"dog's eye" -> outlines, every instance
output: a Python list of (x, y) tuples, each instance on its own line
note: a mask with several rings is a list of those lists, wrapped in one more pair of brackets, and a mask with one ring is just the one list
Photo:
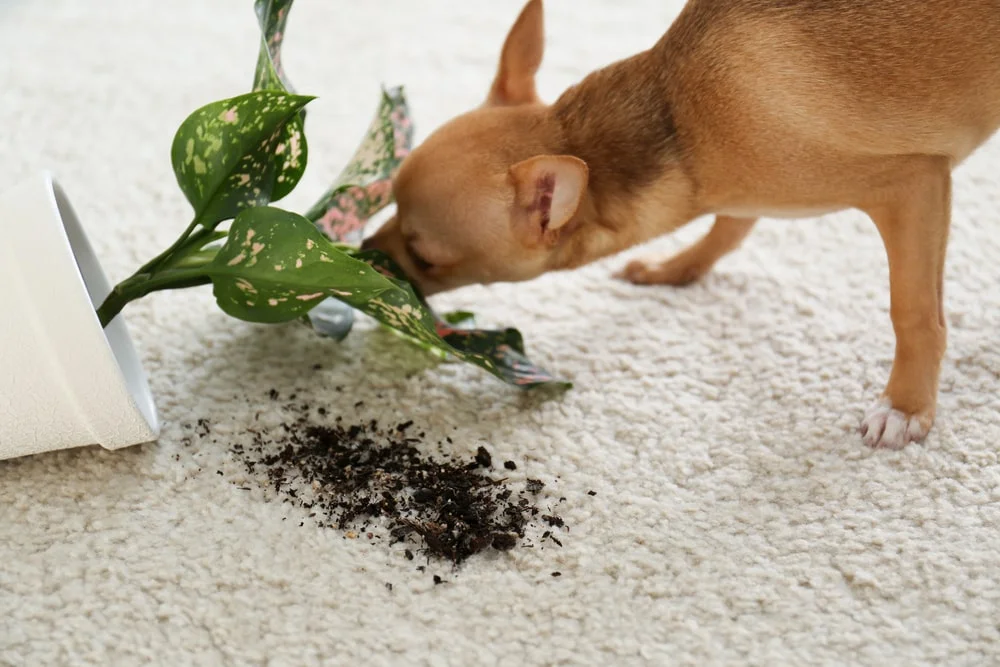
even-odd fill
[(433, 263), (429, 262), (416, 252), (414, 250), (411, 246), (407, 246), (407, 251), (411, 260), (419, 272), (426, 272), (434, 267)]

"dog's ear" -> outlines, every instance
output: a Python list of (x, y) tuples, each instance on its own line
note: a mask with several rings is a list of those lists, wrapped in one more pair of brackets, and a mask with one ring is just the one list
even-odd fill
[(540, 102), (536, 91), (535, 76), (542, 62), (544, 51), (544, 9), (542, 0), (529, 0), (511, 29), (504, 44), (497, 73), (484, 106), (512, 106)]
[(544, 241), (554, 241), (559, 235), (554, 233), (568, 223), (577, 211), (587, 189), (589, 177), (589, 170), (585, 162), (576, 157), (543, 155), (525, 160), (511, 167), (510, 174), (515, 190), (515, 202), (518, 213), (514, 220), (515, 232), (527, 245), (535, 245)]

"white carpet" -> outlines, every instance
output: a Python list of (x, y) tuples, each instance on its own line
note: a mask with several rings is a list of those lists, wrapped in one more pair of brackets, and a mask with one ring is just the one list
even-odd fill
[[(951, 338), (942, 378), (940, 418), (927, 444), (896, 453), (864, 449), (855, 428), (887, 378), (892, 354), (885, 258), (873, 225), (853, 212), (809, 222), (765, 222), (706, 282), (688, 289), (639, 289), (609, 278), (623, 258), (527, 285), (468, 289), (439, 301), (522, 329), (534, 358), (577, 384), (563, 399), (545, 402), (524, 395), (472, 367), (434, 363), (387, 333), (364, 326), (339, 347), (300, 328), (257, 328), (227, 318), (215, 308), (208, 289), (152, 297), (126, 311), (165, 423), (160, 443), (113, 453), (94, 448), (0, 463), (0, 664), (522, 665), (527, 664), (997, 664), (1000, 654), (1000, 351), (1000, 141), (994, 141), (959, 170), (947, 287)], [(169, 144), (178, 123), (198, 105), (248, 89), (258, 44), (251, 0), (4, 1), (0, 6), (0, 184), (44, 168), (54, 169), (79, 212), (110, 275), (116, 281), (171, 242), (190, 215), (169, 169)], [(312, 527), (302, 512), (268, 499), (220, 441), (183, 444), (184, 424), (207, 417), (222, 440), (237, 439), (259, 409), (265, 422), (279, 419), (265, 394), (272, 386), (351, 416), (359, 399), (365, 416), (414, 420), (434, 438), (450, 435), (463, 456), (485, 442), (497, 457), (522, 462), (513, 478), (540, 477), (569, 525), (563, 545), (474, 558), (456, 573), (435, 564), (422, 574), (395, 549)], [(305, 209), (349, 156), (376, 105), (379, 82), (406, 84), (420, 134), (480, 101), (519, 0), (338, 2), (299, 0), (289, 24), (285, 66), (299, 91), (321, 96), (309, 109), (310, 168), (288, 207)], [(549, 0), (549, 48), (541, 89), (549, 99), (589, 70), (652, 44), (679, 9), (677, 0)], [(706, 229), (703, 221), (658, 248), (678, 248)]]

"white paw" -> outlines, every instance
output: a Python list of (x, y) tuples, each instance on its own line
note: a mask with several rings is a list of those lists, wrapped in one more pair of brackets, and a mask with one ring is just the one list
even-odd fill
[(866, 414), (861, 425), (861, 432), (865, 445), (874, 448), (901, 449), (911, 442), (919, 442), (925, 438), (930, 428), (930, 418), (921, 417), (917, 415), (908, 415), (893, 408), (888, 400), (882, 400), (870, 409)]

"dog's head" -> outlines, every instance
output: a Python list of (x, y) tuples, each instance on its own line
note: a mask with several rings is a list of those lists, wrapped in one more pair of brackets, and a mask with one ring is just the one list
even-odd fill
[(574, 225), (570, 225), (587, 191), (588, 169), (582, 160), (559, 152), (562, 130), (538, 97), (534, 80), (544, 52), (544, 29), (542, 0), (530, 0), (513, 26), (503, 46), (499, 67), (485, 104), (479, 108), (458, 117), (441, 127), (405, 159), (393, 184), (397, 213), (362, 247), (380, 250), (395, 258), (425, 295), (472, 284), (531, 279), (557, 266), (556, 252)]

